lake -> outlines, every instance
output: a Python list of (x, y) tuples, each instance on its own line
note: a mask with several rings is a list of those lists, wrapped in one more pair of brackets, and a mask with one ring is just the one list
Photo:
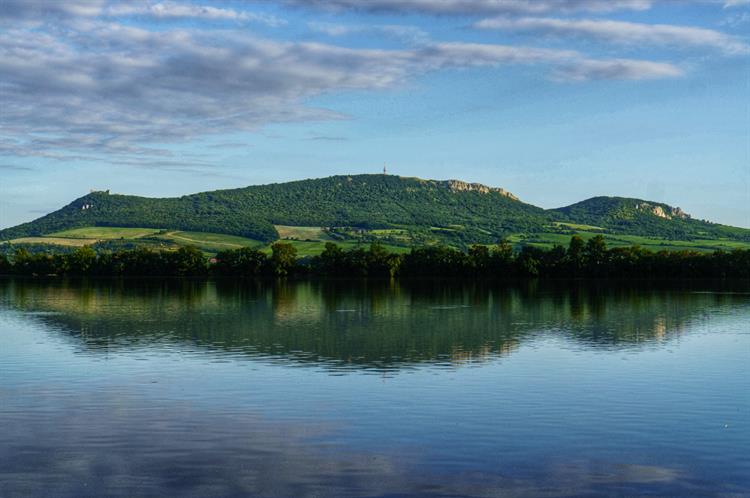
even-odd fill
[(737, 496), (750, 496), (750, 293), (700, 284), (685, 286), (550, 284), (528, 283), (508, 286), (307, 281), (266, 283), (159, 280), (44, 281), (0, 279), (0, 497), (76, 497), (99, 496), (416, 497)]

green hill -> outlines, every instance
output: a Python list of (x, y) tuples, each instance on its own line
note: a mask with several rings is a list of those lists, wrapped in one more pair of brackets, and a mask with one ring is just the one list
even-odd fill
[(550, 221), (554, 217), (543, 209), (521, 202), (505, 191), (456, 181), (437, 181), (381, 175), (355, 175), (324, 178), (201, 193), (175, 198), (149, 198), (94, 192), (78, 199), (61, 209), (34, 221), (0, 231), (0, 240), (43, 235), (69, 229), (90, 226), (135, 227), (211, 232), (243, 236), (267, 242), (279, 237), (274, 225), (371, 229), (406, 229), (410, 232), (439, 233), (441, 238), (453, 238), (491, 242), (500, 234), (532, 229)]
[[(304, 242), (331, 240), (377, 240), (396, 245), (442, 243), (459, 246), (475, 243), (493, 243), (504, 237), (513, 236), (541, 241), (577, 231), (650, 237), (672, 240), (715, 239), (750, 242), (750, 230), (724, 226), (692, 219), (677, 208), (644, 200), (610, 197), (597, 197), (563, 208), (547, 210), (522, 202), (504, 190), (455, 180), (441, 181), (385, 175), (354, 175), (323, 178), (200, 193), (174, 198), (153, 198), (94, 192), (75, 200), (61, 209), (33, 221), (0, 231), (0, 241), (56, 235), (64, 237), (65, 231), (90, 227), (115, 227), (132, 229), (117, 232), (127, 239), (134, 229), (212, 233), (242, 237), (266, 244), (281, 237)], [(145, 243), (154, 236), (146, 230), (137, 237)]]
[(714, 239), (726, 239), (750, 241), (750, 230), (727, 226), (694, 219), (679, 208), (660, 203), (640, 199), (616, 197), (595, 197), (568, 206), (552, 210), (570, 222), (604, 228), (613, 233), (648, 236), (655, 236), (671, 240)]

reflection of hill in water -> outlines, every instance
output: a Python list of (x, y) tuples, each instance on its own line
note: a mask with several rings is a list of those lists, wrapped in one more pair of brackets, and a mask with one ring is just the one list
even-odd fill
[(218, 351), (270, 357), (297, 362), (314, 362), (336, 367), (395, 369), (423, 362), (451, 364), (481, 360), (512, 352), (518, 345), (542, 334), (557, 334), (586, 348), (636, 348), (679, 334), (689, 323), (700, 319), (721, 304), (748, 298), (744, 295), (692, 293), (688, 290), (646, 290), (633, 287), (588, 287), (576, 284), (550, 286), (412, 285), (385, 283), (337, 282), (242, 283), (174, 281), (98, 281), (90, 283), (62, 282), (0, 281), (0, 303), (22, 312), (55, 312), (39, 314), (34, 318), (64, 330), (91, 352), (160, 344), (193, 345)]

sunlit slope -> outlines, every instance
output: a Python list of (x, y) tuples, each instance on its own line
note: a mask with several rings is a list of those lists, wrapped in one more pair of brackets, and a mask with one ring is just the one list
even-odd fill
[[(385, 175), (355, 175), (323, 178), (200, 193), (174, 198), (151, 198), (96, 192), (77, 199), (61, 209), (31, 222), (0, 231), (0, 241), (63, 234), (72, 229), (116, 228), (131, 239), (144, 230), (145, 239), (151, 237), (148, 231), (199, 232), (241, 237), (266, 244), (280, 238), (298, 241), (363, 241), (376, 239), (388, 244), (407, 246), (440, 243), (461, 247), (474, 243), (490, 244), (509, 236), (536, 238), (542, 234), (571, 235), (579, 231), (654, 238), (670, 241), (695, 241), (750, 242), (750, 230), (716, 224), (692, 218), (678, 208), (655, 202), (617, 197), (597, 197), (562, 208), (547, 210), (522, 202), (504, 190), (455, 180), (441, 181)], [(78, 238), (100, 239), (88, 232)]]
[(595, 197), (568, 206), (552, 210), (568, 222), (602, 228), (611, 233), (657, 237), (669, 240), (682, 240), (721, 239), (738, 240), (750, 242), (750, 230), (707, 222), (708, 221), (694, 219), (679, 208), (660, 203), (638, 199), (618, 197)]
[[(186, 246), (196, 247), (209, 254), (215, 254), (221, 251), (249, 247), (260, 250), (267, 253), (271, 253), (271, 244), (245, 237), (216, 233), (134, 228), (108, 227), (85, 227), (57, 232), (49, 235), (34, 237), (24, 237), (10, 240), (12, 245), (59, 246), (63, 248), (81, 247), (86, 245), (105, 250), (121, 250), (142, 247), (159, 250), (174, 250)], [(324, 249), (326, 243), (334, 240), (326, 235), (321, 228), (277, 226), (281, 239), (294, 246), (297, 251), (298, 256), (302, 257), (320, 254)], [(352, 240), (335, 240), (338, 245), (345, 249), (367, 246), (367, 242)], [(407, 247), (383, 244), (389, 251), (398, 253), (408, 251)]]
[(148, 198), (95, 192), (78, 199), (61, 209), (34, 221), (1, 231), (0, 240), (45, 235), (73, 228), (104, 226), (150, 228), (220, 233), (243, 236), (267, 242), (280, 237), (274, 225), (319, 227), (400, 228), (429, 231), (434, 227), (457, 231), (465, 237), (489, 242), (501, 234), (521, 230), (529, 230), (548, 222), (554, 216), (542, 209), (519, 201), (503, 190), (455, 181), (446, 182), (382, 175), (334, 176), (333, 177), (194, 194), (177, 198)]

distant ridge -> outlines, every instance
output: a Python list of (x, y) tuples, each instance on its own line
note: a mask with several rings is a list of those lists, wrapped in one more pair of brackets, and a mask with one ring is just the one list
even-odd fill
[(136, 227), (172, 229), (238, 235), (268, 242), (280, 237), (274, 225), (328, 227), (353, 227), (363, 230), (398, 230), (407, 233), (414, 240), (443, 242), (464, 246), (471, 243), (493, 243), (512, 233), (531, 233), (566, 224), (582, 224), (595, 226), (612, 233), (662, 237), (678, 240), (713, 237), (750, 242), (750, 230), (720, 225), (693, 219), (678, 208), (646, 200), (615, 197), (596, 197), (561, 208), (547, 210), (522, 202), (513, 194), (503, 189), (459, 180), (432, 180), (377, 174), (373, 175), (345, 175), (198, 193), (174, 198), (150, 198), (95, 191), (75, 200), (63, 208), (33, 221), (0, 231), (0, 241), (32, 236), (40, 236), (63, 230), (91, 226)]
[(587, 219), (594, 220), (608, 219), (612, 220), (623, 219), (632, 219), (633, 217), (653, 215), (659, 218), (670, 220), (675, 219), (690, 219), (691, 216), (678, 207), (672, 207), (666, 204), (632, 198), (598, 196), (564, 207), (554, 210), (569, 216), (574, 216), (581, 220)]

